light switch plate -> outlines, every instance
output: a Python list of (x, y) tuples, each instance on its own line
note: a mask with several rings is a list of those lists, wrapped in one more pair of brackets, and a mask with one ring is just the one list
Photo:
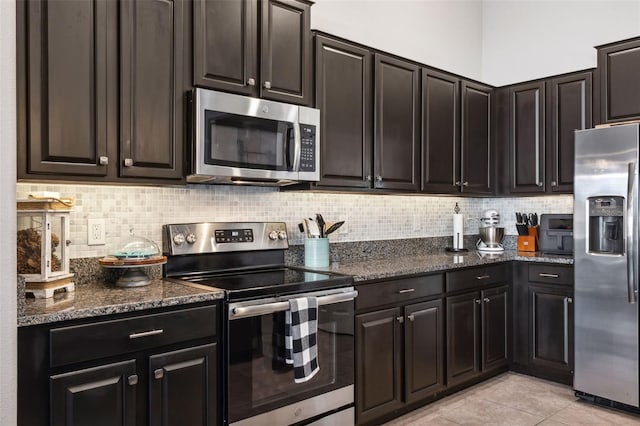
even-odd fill
[(105, 224), (104, 219), (88, 219), (87, 233), (88, 245), (102, 245), (106, 244), (105, 229)]

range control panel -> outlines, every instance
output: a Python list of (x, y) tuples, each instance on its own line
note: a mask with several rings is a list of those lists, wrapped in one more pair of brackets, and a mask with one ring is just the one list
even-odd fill
[(301, 152), (300, 171), (311, 172), (316, 172), (316, 161), (315, 157), (316, 147), (316, 126), (304, 124), (300, 124), (301, 138)]
[(288, 249), (288, 237), (285, 223), (279, 222), (204, 222), (206, 223), (169, 224), (163, 226), (163, 254), (168, 255), (177, 255), (260, 250), (281, 249)]

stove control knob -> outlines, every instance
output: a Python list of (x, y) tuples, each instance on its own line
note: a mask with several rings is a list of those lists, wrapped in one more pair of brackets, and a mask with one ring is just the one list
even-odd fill
[(174, 235), (173, 240), (174, 243), (179, 246), (183, 244), (185, 242), (185, 238), (184, 234), (180, 233)]
[(277, 231), (274, 230), (269, 233), (269, 239), (272, 240), (277, 240), (279, 235)]
[(194, 244), (197, 240), (197, 238), (195, 234), (193, 233), (189, 233), (186, 237), (186, 242), (189, 244)]
[(287, 239), (287, 235), (285, 231), (278, 231), (278, 239), (281, 240), (285, 240)]

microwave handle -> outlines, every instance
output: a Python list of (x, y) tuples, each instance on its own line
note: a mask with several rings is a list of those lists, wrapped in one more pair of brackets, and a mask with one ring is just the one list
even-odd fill
[(293, 171), (298, 172), (300, 168), (301, 154), (301, 138), (300, 123), (293, 123), (294, 141), (294, 152), (293, 167)]

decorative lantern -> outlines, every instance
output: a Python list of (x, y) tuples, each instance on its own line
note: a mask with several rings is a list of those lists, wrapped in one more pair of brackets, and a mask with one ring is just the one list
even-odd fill
[(74, 274), (69, 271), (69, 255), (67, 247), (69, 243), (70, 221), (70, 209), (73, 204), (73, 200), (63, 200), (52, 198), (18, 200), (17, 205), (17, 272), (25, 278), (26, 284), (26, 293), (31, 293), (37, 298), (52, 298), (55, 291), (63, 289), (69, 292), (74, 291), (74, 284), (71, 280)]

